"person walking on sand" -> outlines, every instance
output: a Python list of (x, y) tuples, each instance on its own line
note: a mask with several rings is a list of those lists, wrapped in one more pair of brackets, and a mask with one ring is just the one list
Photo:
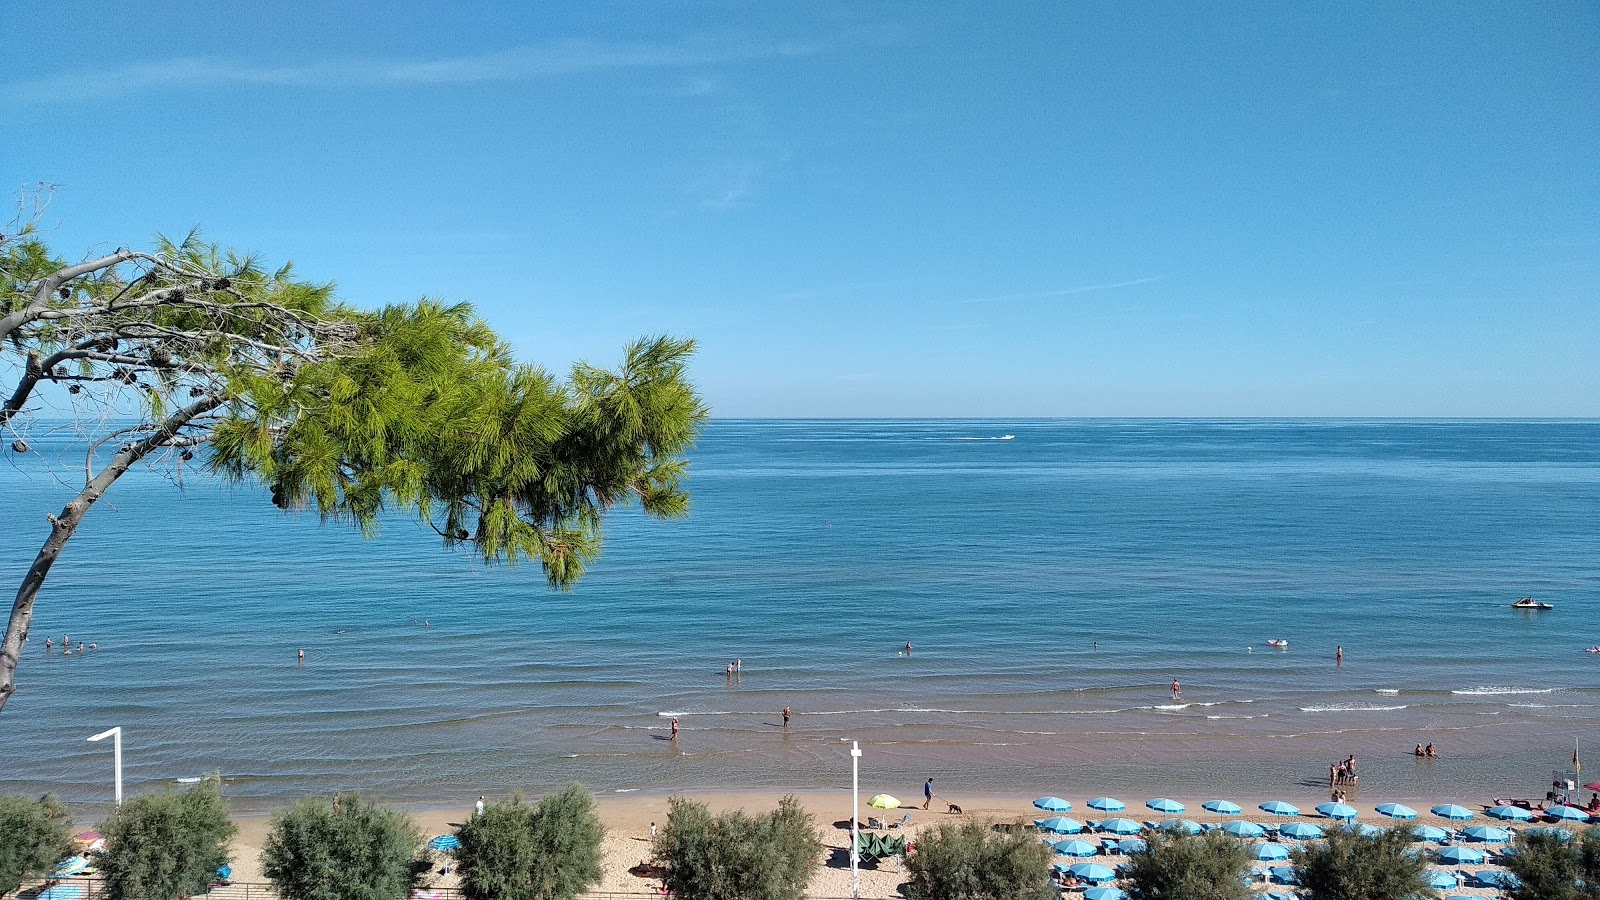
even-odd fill
[(650, 822), (650, 836), (651, 840), (655, 839), (657, 835), (657, 826), (655, 822)]
[(925, 800), (923, 808), (925, 810), (929, 809), (934, 796), (933, 787), (933, 780), (930, 778), (925, 782), (924, 789)]
[(786, 706), (782, 712), (783, 727), (786, 731), (789, 727), (791, 715), (791, 709)]
[(474, 809), (474, 817), (480, 817), (484, 814), (485, 804), (485, 796), (480, 795), (475, 804)]

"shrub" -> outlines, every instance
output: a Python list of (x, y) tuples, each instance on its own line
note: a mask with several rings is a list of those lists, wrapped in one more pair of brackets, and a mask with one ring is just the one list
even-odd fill
[(774, 812), (753, 817), (738, 810), (712, 817), (705, 804), (671, 797), (666, 825), (655, 842), (655, 854), (667, 867), (666, 884), (669, 890), (684, 900), (800, 900), (824, 852), (815, 821), (792, 796), (785, 796)]
[(262, 872), (284, 900), (406, 900), (427, 864), (416, 865), (421, 856), (422, 832), (405, 814), (354, 794), (341, 795), (338, 807), (321, 798), (307, 798), (274, 817), (261, 854)]
[(17, 796), (0, 797), (0, 896), (16, 890), (25, 883), (49, 875), (61, 860), (71, 855), (71, 823), (65, 806), (49, 794), (36, 801)]
[(1515, 841), (1515, 852), (1504, 859), (1504, 866), (1519, 879), (1521, 885), (1505, 890), (1510, 900), (1593, 900), (1600, 897), (1600, 827), (1587, 828), (1577, 839), (1568, 840), (1553, 832), (1541, 831), (1519, 834)]
[(203, 892), (219, 868), (228, 863), (228, 842), (236, 831), (220, 795), (219, 779), (209, 778), (187, 791), (143, 795), (118, 807), (100, 827), (107, 847), (95, 856), (95, 864), (103, 876), (108, 900), (171, 900)]
[(592, 796), (576, 784), (531, 806), (515, 795), (509, 800), (492, 803), (458, 830), (462, 846), (455, 851), (463, 894), (470, 900), (569, 900), (600, 882), (604, 828), (598, 818)]
[(1390, 828), (1370, 837), (1340, 828), (1329, 832), (1325, 839), (1294, 851), (1292, 861), (1304, 896), (1309, 900), (1417, 900), (1439, 896), (1426, 882), (1427, 859), (1412, 852), (1413, 842), (1409, 827)]
[(906, 856), (910, 882), (903, 886), (905, 895), (913, 900), (1051, 900), (1057, 895), (1050, 883), (1050, 850), (1033, 835), (1021, 833), (1004, 834), (994, 831), (983, 822), (969, 820), (959, 823), (941, 822), (936, 829), (925, 830), (918, 835), (914, 852)]
[(1244, 843), (1220, 831), (1194, 835), (1167, 830), (1147, 835), (1146, 848), (1131, 854), (1125, 881), (1127, 891), (1134, 900), (1242, 900), (1253, 896), (1245, 880), (1250, 870), (1250, 856)]

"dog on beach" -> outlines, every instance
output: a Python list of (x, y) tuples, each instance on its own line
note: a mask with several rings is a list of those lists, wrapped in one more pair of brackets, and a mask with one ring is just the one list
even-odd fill
[(950, 814), (962, 814), (962, 808), (957, 804), (949, 803), (947, 812)]

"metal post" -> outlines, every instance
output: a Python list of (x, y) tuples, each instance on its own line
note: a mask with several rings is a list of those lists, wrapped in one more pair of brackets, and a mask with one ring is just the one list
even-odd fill
[(862, 754), (858, 742), (852, 741), (851, 755), (852, 759), (852, 800), (851, 845), (850, 853), (852, 877), (852, 900), (859, 900), (859, 841), (858, 834), (859, 812), (859, 760)]
[(122, 730), (119, 725), (97, 735), (87, 738), (88, 741), (97, 742), (109, 736), (113, 738), (114, 772), (114, 782), (115, 802), (119, 807), (123, 801), (122, 778), (122, 761), (121, 738)]

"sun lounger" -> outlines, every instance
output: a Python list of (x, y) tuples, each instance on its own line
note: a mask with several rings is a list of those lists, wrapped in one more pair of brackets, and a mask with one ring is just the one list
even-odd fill
[(890, 822), (887, 827), (890, 829), (894, 829), (901, 828), (908, 824), (912, 819), (912, 813), (907, 812), (902, 819), (896, 822)]

